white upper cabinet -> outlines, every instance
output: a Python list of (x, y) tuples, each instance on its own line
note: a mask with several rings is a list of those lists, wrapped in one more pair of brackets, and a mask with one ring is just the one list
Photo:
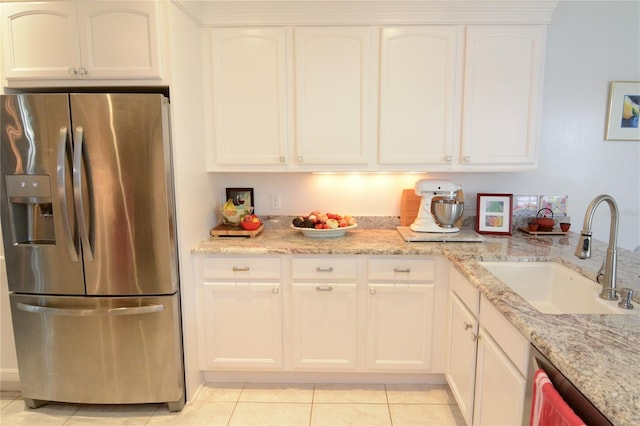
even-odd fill
[(474, 166), (478, 165), (493, 168), (512, 165), (534, 166), (536, 162), (536, 131), (538, 126), (543, 68), (543, 49), (546, 29), (543, 25), (515, 26), (484, 25), (467, 27), (466, 38), (462, 135), (462, 160), (464, 164)]
[(5, 73), (7, 78), (79, 78), (73, 71), (78, 69), (81, 63), (80, 52), (78, 46), (77, 24), (75, 3), (67, 2), (54, 2), (50, 3), (16, 3), (0, 5), (2, 9), (3, 37), (2, 45), (4, 53)]
[[(484, 2), (452, 1), (444, 13), (439, 2), (336, 2), (329, 7), (322, 2), (283, 2), (267, 0), (244, 5), (239, 2), (216, 2), (202, 17), (211, 34), (211, 93), (209, 171), (393, 171), (444, 172), (532, 170), (537, 167), (537, 136), (540, 115), (546, 29), (554, 4), (506, 0), (498, 6)], [(249, 38), (252, 31), (262, 35)]]
[(211, 54), (211, 78), (212, 82), (214, 151), (215, 158), (211, 158), (209, 162), (223, 165), (271, 165), (278, 166), (287, 164), (287, 112), (286, 33), (284, 28), (215, 28), (209, 30)]
[(3, 34), (2, 48), (4, 52), (5, 76), (9, 81), (23, 79), (44, 80), (145, 79), (161, 77), (157, 2), (151, 1), (124, 1), (120, 2), (100, 1), (63, 1), (50, 3), (32, 2), (2, 4)]
[(378, 162), (382, 165), (439, 165), (452, 163), (455, 137), (459, 134), (455, 129), (457, 107), (459, 103), (458, 81), (462, 34), (462, 26), (412, 26), (381, 28), (379, 153)]
[(363, 165), (368, 162), (367, 156), (368, 148), (371, 144), (371, 54), (370, 27), (309, 27), (294, 29), (295, 45), (295, 103), (296, 125), (296, 162), (303, 164), (346, 164)]

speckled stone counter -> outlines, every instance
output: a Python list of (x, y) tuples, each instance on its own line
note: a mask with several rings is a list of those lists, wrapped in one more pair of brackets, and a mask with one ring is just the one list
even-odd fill
[(204, 241), (191, 251), (195, 254), (294, 254), (393, 255), (444, 255), (549, 359), (616, 425), (640, 425), (640, 255), (624, 250), (618, 250), (618, 287), (628, 287), (635, 290), (636, 313), (625, 315), (543, 315), (477, 263), (482, 260), (535, 261), (556, 261), (594, 280), (604, 255), (607, 244), (595, 242), (592, 248), (592, 259), (580, 260), (573, 255), (577, 242), (577, 235), (535, 237), (516, 231), (513, 236), (487, 236), (484, 243), (439, 243), (405, 242), (395, 229), (357, 229), (350, 231), (343, 237), (328, 239), (307, 238), (298, 231), (280, 226), (265, 230), (255, 238), (214, 238)]

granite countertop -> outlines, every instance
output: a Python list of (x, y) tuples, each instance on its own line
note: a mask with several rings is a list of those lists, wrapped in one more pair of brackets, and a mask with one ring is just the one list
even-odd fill
[[(507, 319), (516, 327), (616, 425), (640, 424), (640, 312), (628, 315), (580, 314), (551, 315), (540, 313), (480, 265), (477, 261), (553, 261), (558, 262), (594, 280), (606, 250), (606, 244), (594, 240), (591, 260), (581, 260), (573, 255), (578, 238), (573, 232), (559, 236), (532, 236), (516, 230), (512, 236), (486, 236), (485, 242), (405, 242), (396, 229), (376, 229), (360, 227), (339, 238), (321, 239), (304, 237), (299, 231), (282, 226), (268, 226), (256, 238), (210, 238), (192, 249), (193, 254), (313, 254), (366, 255), (443, 255), (504, 314)], [(618, 287), (628, 287), (635, 290), (634, 301), (640, 305), (640, 255), (627, 250), (618, 249)]]

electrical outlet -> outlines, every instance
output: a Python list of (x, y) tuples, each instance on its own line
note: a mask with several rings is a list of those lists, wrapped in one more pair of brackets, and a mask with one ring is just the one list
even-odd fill
[(270, 199), (270, 208), (273, 210), (277, 210), (281, 209), (281, 198), (280, 194), (271, 194), (269, 195)]

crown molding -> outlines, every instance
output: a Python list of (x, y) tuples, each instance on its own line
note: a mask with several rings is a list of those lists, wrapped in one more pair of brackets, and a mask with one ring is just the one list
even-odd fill
[(536, 0), (389, 0), (380, 1), (356, 0), (173, 0), (199, 21), (202, 26), (269, 25), (366, 25), (417, 24), (549, 24), (558, 1)]

